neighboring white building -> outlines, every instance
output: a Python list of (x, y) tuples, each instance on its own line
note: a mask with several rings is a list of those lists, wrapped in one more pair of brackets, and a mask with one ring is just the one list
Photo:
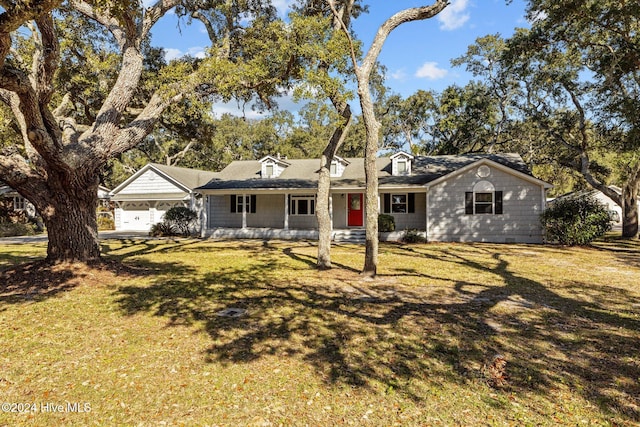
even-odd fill
[[(0, 185), (0, 197), (9, 198), (13, 200), (13, 209), (16, 211), (22, 211), (26, 212), (27, 216), (34, 218), (36, 215), (36, 211), (34, 206), (29, 201), (8, 185)], [(102, 206), (108, 207), (109, 203), (109, 195), (110, 191), (107, 187), (99, 186), (98, 191), (98, 197)]]
[[(590, 190), (585, 190), (567, 193), (554, 199), (555, 200), (572, 197), (590, 196), (606, 207), (610, 212), (612, 219), (612, 224), (615, 229), (622, 228), (622, 207), (599, 190), (592, 189)], [(622, 193), (622, 189), (616, 186), (609, 186), (610, 189), (621, 195)], [(638, 204), (639, 220), (640, 218), (640, 200)], [(552, 199), (549, 203), (553, 203)]]
[(161, 222), (167, 210), (175, 206), (185, 206), (199, 211), (199, 202), (193, 189), (206, 183), (217, 175), (212, 172), (155, 164), (150, 163), (145, 166), (110, 192), (111, 201), (115, 203), (115, 229), (121, 231), (149, 231), (154, 224)]

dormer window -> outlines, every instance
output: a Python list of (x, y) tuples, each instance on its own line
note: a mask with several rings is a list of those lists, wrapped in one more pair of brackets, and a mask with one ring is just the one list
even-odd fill
[(269, 178), (274, 176), (274, 165), (272, 164), (266, 164), (265, 167), (266, 173), (266, 177)]
[(405, 160), (398, 160), (397, 163), (397, 174), (400, 175), (404, 175), (406, 174), (408, 170), (407, 165), (407, 161)]
[(330, 168), (330, 176), (333, 177), (341, 177), (344, 172), (345, 168), (349, 165), (349, 162), (342, 158), (338, 156), (334, 156), (334, 158), (331, 163)]
[(411, 164), (414, 156), (404, 152), (400, 152), (391, 156), (390, 158), (392, 162), (392, 175), (396, 176), (411, 175)]
[(261, 177), (266, 179), (271, 178), (275, 178), (279, 176), (290, 164), (280, 159), (279, 156), (275, 157), (267, 156), (260, 160), (261, 166)]

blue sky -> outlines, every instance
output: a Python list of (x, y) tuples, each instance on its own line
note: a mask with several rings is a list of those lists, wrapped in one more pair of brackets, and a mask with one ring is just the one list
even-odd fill
[[(378, 60), (387, 67), (387, 86), (395, 92), (407, 97), (419, 89), (440, 91), (452, 84), (465, 85), (472, 77), (462, 68), (453, 68), (450, 64), (451, 59), (461, 56), (477, 38), (489, 34), (499, 33), (504, 37), (510, 36), (516, 27), (528, 26), (524, 14), (525, 0), (514, 0), (509, 6), (505, 0), (450, 0), (450, 5), (434, 19), (406, 23), (396, 29), (388, 38)], [(201, 24), (196, 22), (191, 27), (181, 26), (181, 34), (177, 34), (175, 14), (164, 17), (153, 32), (152, 45), (165, 47), (168, 60), (186, 54), (196, 56), (203, 55), (207, 42), (206, 32)], [(367, 50), (380, 25), (393, 14), (406, 8), (429, 4), (429, 1), (407, 0), (369, 0), (369, 13), (361, 16), (353, 23), (356, 33)], [(290, 0), (274, 0), (281, 14), (285, 17)], [(218, 105), (219, 112), (233, 110), (233, 106)], [(284, 99), (281, 108), (294, 108)]]

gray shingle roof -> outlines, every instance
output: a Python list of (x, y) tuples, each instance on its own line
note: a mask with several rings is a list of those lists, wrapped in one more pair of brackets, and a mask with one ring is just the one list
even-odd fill
[(205, 184), (217, 176), (217, 173), (208, 171), (172, 166), (169, 166), (160, 164), (152, 163), (151, 165), (176, 181), (191, 189), (201, 186)]
[[(316, 188), (320, 163), (319, 159), (287, 159), (289, 165), (278, 178), (261, 179), (261, 163), (257, 160), (235, 161), (230, 164), (206, 184), (198, 188), (202, 190), (247, 189), (309, 189)], [(401, 185), (414, 186), (424, 185), (434, 180), (449, 174), (467, 165), (483, 159), (488, 159), (530, 176), (533, 176), (519, 154), (507, 153), (509, 154), (474, 154), (454, 156), (415, 156), (412, 165), (412, 174), (408, 176), (391, 176), (391, 161), (389, 157), (378, 158), (377, 162), (380, 187)], [(333, 187), (363, 187), (365, 183), (364, 162), (363, 158), (347, 158), (348, 165), (341, 177), (335, 177), (331, 179)]]

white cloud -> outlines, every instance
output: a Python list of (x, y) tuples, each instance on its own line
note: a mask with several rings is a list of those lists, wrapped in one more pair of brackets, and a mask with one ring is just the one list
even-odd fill
[(164, 48), (165, 54), (165, 60), (168, 61), (179, 58), (183, 55), (181, 51), (179, 49), (169, 48)]
[(435, 80), (444, 78), (449, 72), (445, 69), (439, 68), (437, 62), (427, 62), (421, 66), (416, 72), (415, 76), (419, 78), (426, 78), (431, 80)]
[(206, 57), (206, 55), (205, 48), (198, 46), (194, 47), (192, 47), (188, 49), (187, 54), (195, 58), (199, 58), (202, 59)]
[(181, 50), (173, 48), (164, 48), (165, 52), (165, 60), (168, 62), (172, 60), (180, 58), (186, 55), (196, 58), (201, 58), (199, 59), (205, 58), (206, 55), (205, 48), (198, 46), (190, 47), (186, 52), (182, 52)]
[(441, 12), (437, 15), (437, 19), (441, 22), (440, 28), (443, 30), (454, 30), (461, 27), (469, 20), (470, 16), (466, 11), (468, 6), (468, 0), (452, 0), (450, 4)]
[(284, 17), (286, 16), (289, 11), (290, 6), (293, 2), (293, 0), (273, 0), (272, 4), (275, 6), (278, 12), (279, 16)]
[(391, 75), (390, 75), (393, 80), (405, 80), (407, 76), (405, 69), (403, 68), (404, 69), (399, 69), (391, 73)]

